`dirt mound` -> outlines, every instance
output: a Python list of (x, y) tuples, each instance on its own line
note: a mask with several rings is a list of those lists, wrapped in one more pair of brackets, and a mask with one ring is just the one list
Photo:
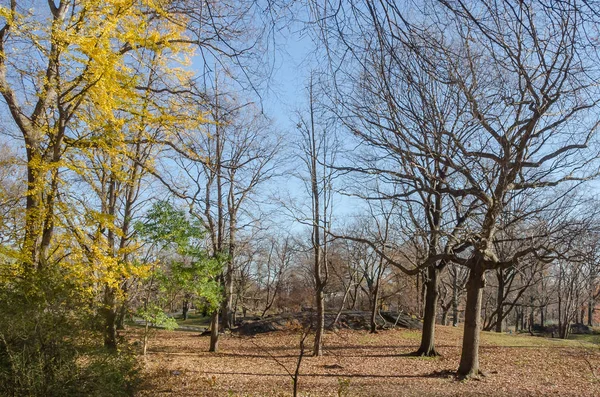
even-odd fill
[[(275, 331), (290, 330), (301, 326), (305, 327), (314, 322), (316, 313), (313, 311), (306, 311), (294, 313), (284, 313), (277, 315), (270, 315), (264, 318), (244, 319), (234, 331), (242, 335), (253, 335)], [(404, 313), (381, 312), (376, 320), (377, 324), (379, 328), (393, 328), (394, 326), (411, 329), (422, 329), (422, 322)], [(370, 328), (370, 313), (365, 311), (343, 311), (334, 327), (338, 329), (366, 330)], [(331, 312), (325, 313), (325, 324), (327, 329), (332, 330), (337, 313)]]

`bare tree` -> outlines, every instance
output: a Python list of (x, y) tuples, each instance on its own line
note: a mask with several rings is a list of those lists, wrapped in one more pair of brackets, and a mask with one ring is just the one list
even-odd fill
[[(351, 98), (345, 78), (355, 79), (362, 74), (373, 74), (364, 54), (379, 54), (380, 71), (406, 63), (404, 53), (419, 60), (418, 68), (444, 89), (454, 92), (463, 111), (450, 113), (448, 125), (438, 130), (442, 145), (422, 141), (404, 128), (396, 135), (397, 125), (382, 124), (379, 117), (372, 119), (390, 134), (410, 143), (420, 156), (440, 164), (444, 172), (431, 175), (438, 187), (426, 187), (421, 190), (463, 199), (477, 210), (467, 222), (461, 239), (464, 243), (429, 257), (423, 265), (451, 261), (469, 268), (462, 354), (458, 372), (461, 377), (479, 376), (478, 356), (481, 302), (486, 270), (512, 267), (532, 256), (549, 262), (556, 254), (550, 238), (560, 230), (559, 222), (546, 224), (542, 238), (534, 220), (521, 230), (521, 247), (506, 258), (500, 259), (493, 245), (497, 235), (505, 227), (525, 215), (511, 211), (510, 203), (524, 196), (537, 198), (529, 201), (526, 216), (533, 220), (543, 210), (561, 203), (561, 186), (566, 190), (597, 175), (597, 151), (594, 146), (598, 119), (595, 114), (600, 96), (595, 81), (598, 75), (594, 43), (589, 41), (586, 35), (591, 19), (597, 17), (585, 4), (525, 2), (514, 5), (510, 0), (493, 3), (432, 1), (410, 14), (393, 2), (355, 2), (331, 8), (337, 11), (320, 19), (323, 29), (319, 32), (327, 37), (333, 66), (338, 79), (337, 90), (344, 100)], [(388, 72), (389, 77), (380, 83), (384, 89), (403, 92), (401, 84), (411, 76), (398, 77)], [(394, 109), (403, 105), (388, 101)], [(331, 47), (334, 40), (342, 48)], [(414, 178), (399, 175), (409, 182)], [(399, 174), (390, 169), (389, 175)]]
[(314, 74), (311, 74), (308, 84), (308, 111), (306, 115), (300, 113), (297, 125), (301, 136), (298, 143), (301, 151), (300, 158), (308, 175), (308, 179), (302, 178), (311, 201), (310, 216), (306, 217), (297, 213), (294, 216), (303, 223), (311, 226), (311, 245), (315, 291), (316, 321), (314, 326), (315, 336), (313, 351), (313, 356), (322, 356), (322, 351), (325, 316), (325, 307), (324, 292), (329, 277), (328, 264), (329, 260), (328, 251), (330, 237), (328, 233), (331, 229), (334, 170), (329, 166), (334, 163), (336, 142), (331, 126), (325, 122), (322, 110), (315, 98), (315, 87)]
[(262, 318), (271, 309), (279, 295), (283, 284), (283, 280), (290, 268), (293, 257), (293, 241), (290, 235), (282, 238), (270, 237), (268, 244), (264, 249), (265, 250), (262, 261), (264, 265), (262, 272), (264, 281), (265, 304), (261, 314)]

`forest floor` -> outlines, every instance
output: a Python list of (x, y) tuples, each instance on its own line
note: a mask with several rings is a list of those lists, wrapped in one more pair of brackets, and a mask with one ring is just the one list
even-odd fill
[[(299, 396), (547, 396), (600, 396), (600, 345), (587, 341), (551, 339), (539, 337), (483, 332), (480, 353), (480, 363), (487, 376), (480, 380), (458, 381), (450, 374), (458, 367), (462, 334), (462, 328), (437, 326), (437, 347), (444, 356), (435, 358), (421, 358), (408, 356), (419, 346), (420, 331), (397, 329), (382, 331), (377, 334), (348, 330), (327, 333), (325, 340), (325, 356), (318, 358), (305, 356), (302, 362), (299, 381)], [(290, 396), (292, 389), (291, 378), (281, 364), (293, 373), (299, 350), (299, 334), (292, 332), (274, 332), (248, 337), (225, 335), (220, 338), (220, 352), (216, 354), (207, 353), (209, 337), (201, 337), (194, 332), (156, 330), (150, 341), (148, 355), (142, 359), (144, 381), (138, 394), (140, 397), (161, 396)], [(130, 337), (137, 338), (140, 329), (128, 333)], [(311, 341), (307, 341), (307, 349), (310, 354)]]

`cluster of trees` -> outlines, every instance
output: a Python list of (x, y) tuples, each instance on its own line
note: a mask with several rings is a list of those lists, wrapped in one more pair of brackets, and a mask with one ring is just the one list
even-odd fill
[[(231, 285), (227, 275), (220, 281), (221, 265), (227, 262), (226, 245), (233, 251), (233, 240), (228, 244), (223, 230), (236, 230), (236, 213), (260, 179), (248, 182), (269, 156), (266, 141), (257, 142), (266, 132), (260, 112), (220, 89), (220, 84), (259, 87), (258, 58), (265, 54), (271, 25), (265, 23), (275, 9), (253, 1), (208, 1), (68, 0), (29, 3), (13, 0), (0, 3), (0, 90), (3, 105), (0, 240), (0, 395), (114, 395), (128, 392), (135, 379), (135, 362), (116, 332), (131, 309), (147, 320), (160, 318), (160, 292), (174, 285), (204, 299), (213, 309), (220, 304), (221, 284)], [(182, 199), (189, 199), (189, 211), (182, 212), (164, 200), (167, 186)], [(169, 178), (178, 172), (199, 184), (179, 190)], [(219, 193), (215, 211), (210, 192)], [(225, 225), (224, 207), (228, 208), (229, 227)], [(206, 235), (213, 238), (211, 247), (204, 245)]]
[[(363, 188), (356, 193), (368, 200), (399, 201), (413, 233), (393, 242), (400, 247), (392, 252), (382, 240), (364, 239), (390, 263), (408, 274), (427, 270), (423, 341), (419, 353), (432, 354), (440, 272), (450, 263), (467, 268), (464, 337), (458, 374), (466, 378), (479, 375), (478, 349), (483, 293), (489, 271), (496, 271), (504, 284), (512, 271), (527, 273), (522, 267), (559, 263), (559, 296), (566, 292), (565, 277), (575, 277), (576, 271), (560, 271), (560, 263), (572, 263), (582, 254), (576, 246), (595, 231), (593, 207), (581, 186), (598, 175), (597, 117), (598, 91), (597, 3), (591, 2), (501, 2), (433, 1), (418, 5), (384, 1), (329, 2), (315, 10), (319, 24), (318, 32), (330, 61), (330, 110), (352, 137), (356, 148), (338, 168), (354, 175)], [(572, 300), (560, 300), (562, 327), (569, 325), (564, 313)], [(401, 252), (407, 242), (416, 246), (411, 256)], [(497, 301), (504, 301), (507, 285), (500, 285)], [(364, 185), (373, 184), (373, 191), (365, 194)]]
[[(597, 138), (600, 66), (598, 50), (599, 5), (592, 1), (552, 2), (493, 2), (429, 0), (418, 4), (360, 0), (312, 2), (298, 12), (307, 16), (319, 63), (306, 81), (306, 107), (292, 117), (297, 129), (280, 133), (254, 98), (259, 91), (260, 58), (269, 50), (274, 24), (293, 4), (252, 1), (108, 1), (64, 0), (28, 8), (16, 1), (0, 6), (0, 87), (6, 120), (0, 165), (0, 314), (6, 319), (0, 327), (0, 382), (9, 394), (83, 394), (102, 386), (123, 390), (134, 371), (117, 333), (128, 318), (170, 324), (166, 311), (181, 310), (184, 319), (192, 306), (211, 316), (210, 351), (218, 351), (219, 332), (235, 326), (238, 314), (263, 316), (280, 311), (315, 309), (313, 355), (323, 355), (325, 312), (357, 309), (371, 311), (371, 332), (381, 326), (380, 310), (404, 311), (424, 318), (419, 355), (436, 355), (435, 323), (465, 322), (459, 376), (479, 376), (478, 346), (480, 329), (502, 331), (509, 324), (525, 330), (556, 320), (558, 335), (567, 338), (572, 322), (594, 323), (594, 307), (600, 293), (600, 233), (593, 181), (599, 174), (600, 145)], [(281, 193), (288, 180), (296, 179), (294, 196)], [(343, 220), (335, 209), (345, 207)]]

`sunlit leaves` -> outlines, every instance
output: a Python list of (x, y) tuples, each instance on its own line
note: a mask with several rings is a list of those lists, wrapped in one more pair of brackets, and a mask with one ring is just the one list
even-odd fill
[(163, 264), (156, 271), (156, 276), (161, 281), (161, 285), (176, 290), (181, 290), (197, 299), (201, 299), (211, 307), (218, 307), (221, 295), (220, 287), (217, 277), (220, 273), (225, 258), (215, 257), (209, 257), (202, 241), (205, 231), (198, 221), (189, 219), (183, 211), (172, 206), (169, 202), (161, 201), (155, 203), (146, 215), (144, 221), (136, 223), (136, 229), (142, 239), (155, 246), (158, 251), (157, 256)]

